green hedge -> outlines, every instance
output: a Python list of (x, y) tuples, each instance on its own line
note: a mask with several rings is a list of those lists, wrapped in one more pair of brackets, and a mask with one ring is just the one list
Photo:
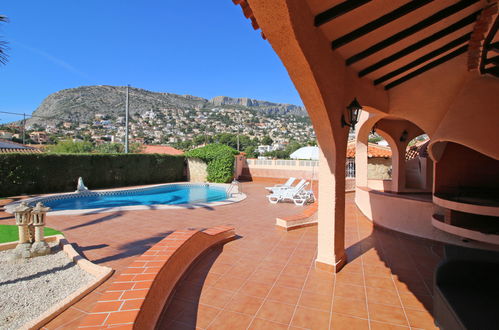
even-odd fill
[(78, 177), (82, 177), (86, 186), (90, 189), (106, 188), (179, 181), (184, 179), (185, 156), (179, 156), (149, 154), (2, 154), (0, 158), (0, 196), (11, 196), (35, 193), (68, 192), (76, 189)]
[(207, 179), (209, 182), (224, 183), (229, 182), (233, 179), (234, 163), (234, 155), (238, 155), (238, 151), (225, 145), (217, 144), (210, 144), (206, 146), (188, 151), (185, 155), (190, 158), (199, 158), (207, 163), (207, 171), (208, 175)]

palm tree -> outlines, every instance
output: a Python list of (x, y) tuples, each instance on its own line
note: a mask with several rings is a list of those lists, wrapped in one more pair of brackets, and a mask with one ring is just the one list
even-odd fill
[[(7, 48), (7, 42), (2, 40), (0, 40), (0, 64), (6, 64), (7, 60), (7, 56), (6, 52)], [(7, 22), (8, 20), (6, 16), (0, 15), (0, 22)]]

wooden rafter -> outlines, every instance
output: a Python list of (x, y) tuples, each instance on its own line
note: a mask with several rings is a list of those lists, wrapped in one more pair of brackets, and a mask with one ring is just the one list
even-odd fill
[(415, 24), (393, 35), (386, 39), (381, 41), (362, 51), (352, 56), (346, 60), (346, 64), (350, 65), (359, 61), (377, 52), (394, 44), (399, 41), (444, 19), (478, 2), (480, 0), (462, 0), (438, 12)]
[(326, 23), (353, 10), (371, 1), (372, 0), (348, 0), (350, 1), (345, 1), (319, 14), (315, 16), (314, 25), (317, 27)]
[(433, 1), (434, 0), (422, 0), (420, 1), (411, 1), (400, 7), (360, 27), (351, 32), (336, 39), (331, 43), (332, 48), (334, 49), (338, 48), (363, 36), (379, 28), (412, 12)]

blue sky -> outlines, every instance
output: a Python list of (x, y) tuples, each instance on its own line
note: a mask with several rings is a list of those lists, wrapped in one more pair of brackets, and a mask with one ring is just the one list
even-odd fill
[[(86, 85), (130, 85), (154, 91), (193, 95), (209, 98), (219, 95), (238, 97), (248, 97), (283, 103), (302, 104), (300, 99), (285, 69), (267, 41), (262, 39), (259, 31), (254, 31), (249, 21), (243, 15), (239, 6), (234, 6), (231, 0), (195, 1), (171, 0), (96, 0), (74, 1), (60, 0), (36, 1), (3, 0), (0, 4), (0, 14), (7, 16), (11, 22), (0, 25), (0, 36), (9, 43), (9, 62), (4, 66), (0, 66), (0, 111), (32, 113), (47, 95), (58, 90)], [(0, 123), (21, 119), (15, 116), (0, 114)]]

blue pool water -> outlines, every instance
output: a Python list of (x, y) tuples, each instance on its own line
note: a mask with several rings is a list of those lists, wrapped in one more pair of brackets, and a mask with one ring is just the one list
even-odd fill
[(176, 185), (167, 185), (148, 188), (129, 190), (106, 192), (90, 192), (83, 195), (72, 195), (60, 196), (56, 199), (50, 198), (42, 202), (47, 206), (51, 207), (53, 211), (104, 208), (139, 205), (190, 204), (211, 202), (225, 200), (227, 197), (226, 191), (224, 187), (200, 184), (196, 185), (192, 184)]

